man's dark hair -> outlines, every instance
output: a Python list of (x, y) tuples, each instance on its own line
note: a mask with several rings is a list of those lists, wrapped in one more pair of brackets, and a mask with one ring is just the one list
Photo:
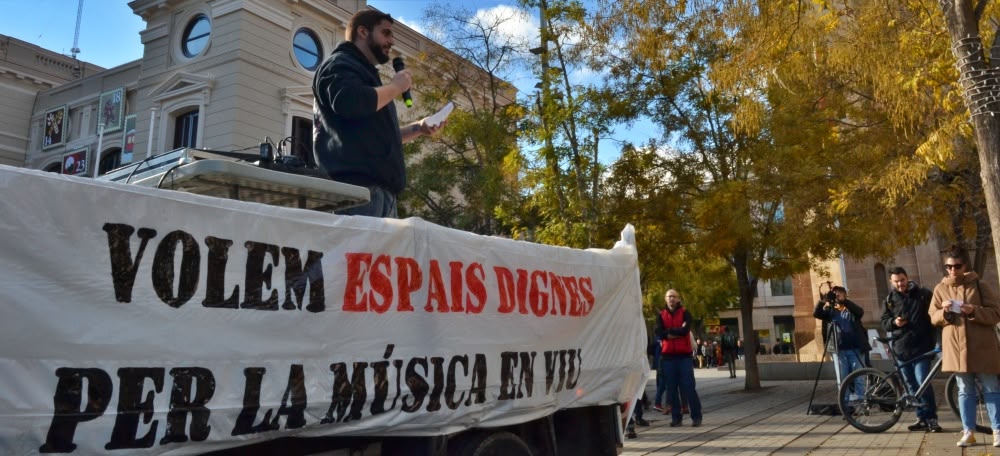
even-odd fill
[(394, 21), (390, 15), (374, 9), (368, 9), (357, 12), (351, 19), (348, 25), (347, 33), (346, 37), (348, 41), (354, 41), (358, 34), (358, 29), (362, 27), (366, 28), (370, 33), (381, 21), (387, 21), (391, 24), (394, 24)]
[(890, 275), (901, 275), (908, 276), (908, 275), (904, 268), (897, 266), (890, 269), (889, 272)]
[(958, 245), (953, 245), (946, 251), (945, 257), (960, 260), (966, 267), (966, 271), (972, 270), (971, 269), (968, 252), (965, 249)]

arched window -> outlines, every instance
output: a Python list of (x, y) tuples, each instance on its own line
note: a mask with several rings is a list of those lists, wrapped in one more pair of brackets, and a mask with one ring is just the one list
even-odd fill
[(883, 303), (889, 292), (887, 274), (885, 266), (880, 263), (876, 263), (874, 267), (875, 283), (879, 306)]
[(200, 54), (207, 46), (211, 32), (211, 23), (207, 16), (200, 14), (192, 19), (185, 28), (182, 36), (181, 47), (184, 57), (192, 58)]
[(312, 71), (316, 69), (321, 61), (323, 53), (321, 44), (315, 33), (311, 30), (307, 28), (301, 28), (295, 34), (293, 40), (293, 51), (297, 61), (301, 66), (307, 70)]
[(195, 110), (180, 114), (175, 117), (174, 128), (174, 137), (172, 147), (173, 149), (185, 147), (191, 148), (196, 147), (197, 141), (197, 134), (199, 118), (199, 110)]
[(46, 172), (50, 172), (59, 174), (63, 171), (62, 170), (61, 164), (57, 162), (58, 163), (53, 163), (47, 166), (43, 169)]
[(121, 166), (121, 148), (113, 148), (103, 153), (99, 162), (98, 175), (102, 175)]

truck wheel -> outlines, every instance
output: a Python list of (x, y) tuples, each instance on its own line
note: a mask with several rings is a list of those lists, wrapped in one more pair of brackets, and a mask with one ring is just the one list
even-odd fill
[(456, 456), (532, 456), (532, 452), (525, 442), (515, 434), (508, 432), (496, 432), (476, 435), (458, 444), (456, 448), (450, 448), (449, 455)]

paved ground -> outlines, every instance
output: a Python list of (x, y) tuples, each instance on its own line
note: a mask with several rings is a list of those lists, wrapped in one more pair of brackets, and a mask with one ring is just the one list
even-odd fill
[[(935, 434), (909, 432), (905, 427), (916, 419), (913, 412), (905, 412), (897, 425), (881, 434), (867, 434), (854, 429), (839, 416), (807, 415), (807, 411), (814, 381), (786, 381), (764, 382), (762, 393), (743, 393), (744, 373), (738, 370), (738, 378), (730, 379), (727, 372), (710, 369), (696, 369), (697, 384), (704, 411), (703, 426), (698, 428), (691, 427), (689, 416), (684, 416), (684, 427), (669, 428), (670, 417), (648, 408), (645, 416), (652, 424), (648, 427), (637, 427), (639, 438), (626, 441), (623, 455), (759, 455), (988, 455), (1000, 455), (1000, 448), (992, 447), (992, 435), (977, 433), (977, 445), (963, 449), (956, 446), (961, 428), (958, 419), (943, 399), (943, 381), (937, 381), (939, 421), (945, 432)], [(814, 403), (833, 403), (835, 397), (833, 381), (821, 381)], [(647, 386), (648, 396), (652, 402), (655, 386), (655, 379)]]

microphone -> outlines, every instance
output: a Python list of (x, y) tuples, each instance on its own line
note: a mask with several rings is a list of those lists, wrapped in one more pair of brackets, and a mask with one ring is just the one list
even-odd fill
[[(405, 69), (405, 65), (402, 57), (395, 57), (392, 61), (394, 71), (399, 72)], [(402, 98), (405, 104), (409, 108), (411, 108), (413, 103), (410, 90), (408, 89), (402, 94)]]

